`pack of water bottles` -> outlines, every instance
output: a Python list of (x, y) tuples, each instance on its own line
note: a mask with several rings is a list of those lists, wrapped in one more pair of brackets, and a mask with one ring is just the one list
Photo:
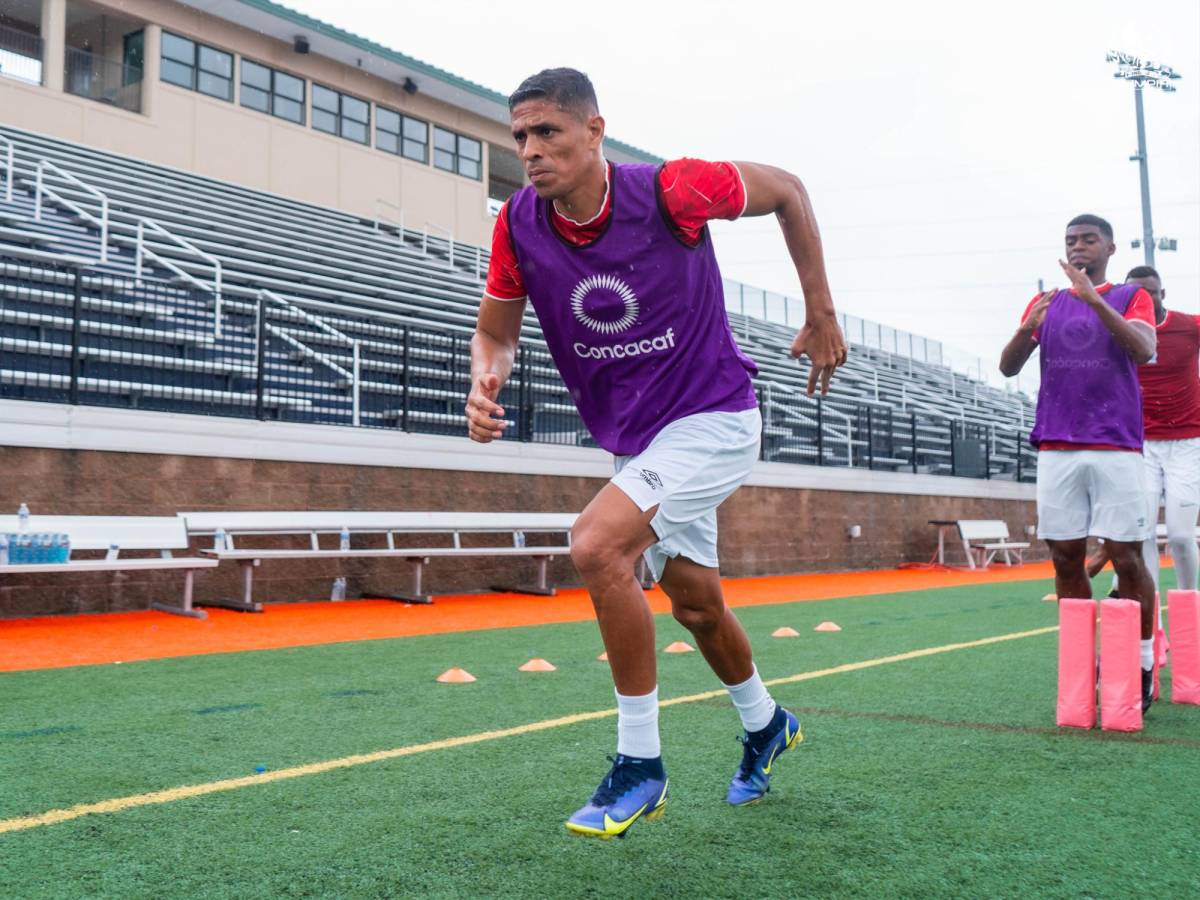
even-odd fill
[(19, 531), (15, 533), (0, 533), (0, 565), (66, 563), (70, 557), (70, 537), (67, 533), (45, 532), (33, 532), (29, 531), (30, 511), (26, 503), (21, 503), (18, 512), (18, 523)]
[(33, 533), (32, 532), (0, 534), (0, 565), (66, 563), (70, 557), (70, 538), (68, 534), (47, 532)]

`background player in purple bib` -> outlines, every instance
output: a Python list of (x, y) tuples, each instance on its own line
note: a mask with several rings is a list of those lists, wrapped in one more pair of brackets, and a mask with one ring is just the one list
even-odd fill
[[(751, 804), (764, 796), (776, 757), (801, 739), (798, 719), (773, 701), (753, 663), (748, 638), (722, 598), (716, 550), (716, 507), (744, 481), (758, 456), (761, 424), (751, 380), (756, 368), (734, 341), (726, 316), (721, 278), (704, 221), (707, 217), (776, 214), (804, 289), (807, 319), (791, 350), (812, 360), (809, 390), (823, 389), (847, 353), (828, 288), (818, 231), (805, 189), (796, 177), (764, 165), (676, 160), (661, 167), (607, 164), (601, 152), (605, 125), (588, 78), (573, 69), (553, 69), (529, 77), (510, 98), (513, 136), (531, 185), (512, 196), (498, 218), (489, 278), (472, 345), (472, 386), (466, 409), (470, 436), (483, 443), (502, 436), (504, 411), (496, 400), (512, 368), (526, 299), (532, 303), (554, 360), (593, 438), (614, 455), (617, 473), (581, 514), (573, 533), (572, 558), (591, 595), (614, 677), (618, 706), (618, 745), (613, 767), (592, 796), (566, 823), (574, 833), (606, 837), (623, 834), (636, 819), (661, 814), (668, 794), (658, 735), (655, 623), (633, 569), (641, 554), (737, 707), (745, 730), (743, 757), (726, 794), (730, 804)], [(701, 183), (720, 186), (730, 203), (712, 203), (706, 216), (688, 198), (705, 193)]]
[(1154, 539), (1154, 525), (1146, 512), (1142, 401), (1136, 368), (1153, 358), (1156, 344), (1151, 297), (1137, 284), (1112, 285), (1106, 281), (1106, 267), (1115, 250), (1111, 224), (1095, 215), (1080, 215), (1067, 224), (1065, 239), (1067, 262), (1059, 263), (1071, 286), (1066, 290), (1050, 290), (1031, 301), (1019, 328), (1002, 353), (1000, 369), (1007, 378), (1018, 374), (1035, 349), (1040, 347), (1041, 382), (1031, 443), (1039, 449), (1037, 481), (1038, 534), (1049, 546), (1055, 570), (1058, 598), (1091, 598), (1091, 587), (1086, 568), (1087, 536), (1103, 538), (1125, 596), (1141, 604), (1142, 704), (1148, 710), (1152, 698), (1154, 586), (1142, 559), (1142, 542)]

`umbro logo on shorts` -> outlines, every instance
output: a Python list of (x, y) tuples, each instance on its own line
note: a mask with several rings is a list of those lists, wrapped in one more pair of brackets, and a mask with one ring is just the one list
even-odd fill
[(646, 469), (642, 469), (639, 474), (643, 481), (648, 484), (651, 488), (656, 490), (662, 487), (661, 477), (654, 471)]

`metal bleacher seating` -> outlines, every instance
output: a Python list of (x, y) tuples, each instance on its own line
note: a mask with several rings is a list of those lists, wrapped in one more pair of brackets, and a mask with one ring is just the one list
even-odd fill
[[(487, 250), (389, 222), (326, 209), (0, 125), (0, 397), (462, 434), (461, 409), (469, 378), (468, 348), (489, 255)], [(795, 329), (730, 311), (734, 334), (762, 370), (757, 382), (764, 414), (764, 460), (1014, 479), (1033, 477), (1032, 453), (1022, 439), (1032, 415), (1028, 400), (927, 362), (855, 345), (830, 397), (820, 402), (803, 395), (808, 369), (787, 356)], [(528, 312), (517, 367), (503, 397), (517, 439), (589, 445), (590, 440), (553, 366), (532, 310)], [(10, 200), (3, 164), (7, 142), (14, 147)]]

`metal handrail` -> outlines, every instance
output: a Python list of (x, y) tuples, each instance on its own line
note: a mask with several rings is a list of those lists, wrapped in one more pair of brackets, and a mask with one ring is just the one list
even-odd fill
[(14, 157), (15, 159), (15, 151), (13, 142), (5, 136), (0, 135), (0, 143), (6, 146), (7, 150), (6, 154), (5, 173), (6, 188), (5, 189), (5, 202), (9, 203), (13, 203)]
[[(326, 355), (314, 350), (276, 326), (266, 323), (265, 328), (298, 350), (303, 356), (321, 363), (350, 382), (352, 390), (352, 421), (355, 426), (360, 425), (361, 348), (360, 341), (349, 337), (320, 318), (309, 313), (293, 303), (267, 289), (260, 289), (258, 296), (262, 301), (276, 303), (328, 334), (339, 339), (352, 349), (352, 371), (348, 371), (339, 365)], [(258, 348), (258, 365), (262, 366), (261, 348)]]
[[(376, 214), (374, 222), (375, 230), (379, 231), (380, 222), (397, 227), (399, 241), (403, 245), (405, 228), (404, 224), (405, 211), (402, 207), (383, 198), (376, 198)], [(381, 206), (395, 211), (399, 213), (399, 219), (393, 219), (379, 214), (379, 209)]]
[(455, 240), (451, 230), (443, 226), (433, 223), (427, 221), (424, 227), (422, 239), (422, 253), (429, 254), (428, 246), (429, 232), (431, 228), (446, 235), (448, 241), (449, 251), (447, 264), (449, 268), (454, 269), (455, 247)]
[[(222, 334), (222, 264), (218, 258), (201, 250), (190, 241), (169, 231), (156, 221), (146, 217), (140, 217), (137, 223), (135, 265), (135, 278), (140, 283), (142, 279), (144, 259), (148, 259), (168, 269), (196, 288), (214, 294), (214, 336), (220, 338)], [(157, 254), (146, 245), (145, 232), (147, 228), (179, 245), (213, 267), (213, 280), (211, 284), (205, 284), (172, 261)]]
[[(100, 250), (99, 261), (106, 264), (108, 257), (107, 251), (109, 227), (109, 198), (100, 190), (84, 182), (74, 175), (65, 171), (50, 161), (43, 159), (38, 162), (36, 170), (35, 201), (35, 221), (41, 221), (43, 194), (73, 212), (85, 221), (99, 228), (100, 232)], [(45, 173), (48, 169), (64, 180), (74, 184), (99, 199), (101, 214), (99, 220), (76, 203), (56, 193), (45, 184)]]

